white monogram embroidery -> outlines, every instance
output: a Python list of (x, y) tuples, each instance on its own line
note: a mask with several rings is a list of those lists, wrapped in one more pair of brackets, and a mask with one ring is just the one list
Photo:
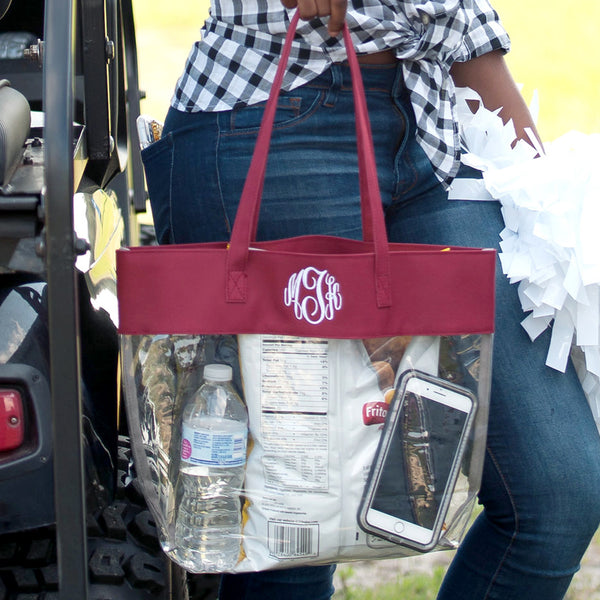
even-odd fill
[(307, 267), (291, 275), (284, 293), (284, 304), (289, 307), (293, 305), (295, 317), (299, 320), (305, 319), (310, 324), (317, 325), (325, 319), (332, 320), (335, 312), (342, 307), (342, 298), (338, 284), (333, 275), (329, 274), (327, 270), (319, 270), (313, 267)]

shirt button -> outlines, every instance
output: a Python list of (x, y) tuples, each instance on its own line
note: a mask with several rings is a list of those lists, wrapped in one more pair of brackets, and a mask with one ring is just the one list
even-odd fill
[(419, 11), (422, 24), (425, 26), (429, 25), (431, 20), (429, 14), (425, 13), (426, 12)]

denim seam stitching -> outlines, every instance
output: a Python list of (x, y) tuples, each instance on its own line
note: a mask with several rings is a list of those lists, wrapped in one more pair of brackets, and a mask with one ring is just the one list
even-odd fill
[[(301, 106), (301, 98), (295, 97), (284, 97), (278, 99), (277, 108), (281, 108), (299, 113), (299, 109)], [(237, 111), (232, 109), (231, 114), (231, 128), (232, 134), (236, 127), (236, 121)], [(261, 103), (266, 106), (266, 102)], [(248, 106), (243, 108), (249, 108)], [(297, 114), (296, 116), (293, 118), (297, 118)], [(224, 135), (228, 135), (225, 132)], [(240, 129), (244, 129), (243, 127)]]
[[(380, 93), (386, 95), (390, 95), (390, 88), (388, 87), (364, 86), (365, 94), (372, 93)], [(346, 93), (352, 92), (353, 88), (352, 86), (343, 85), (340, 87), (340, 91)]]
[(409, 155), (404, 159), (404, 163), (410, 171), (410, 177), (407, 184), (401, 186), (400, 176), (401, 170), (399, 164), (406, 149), (406, 144), (402, 143), (404, 147), (399, 150), (397, 154), (397, 159), (394, 164), (396, 186), (396, 190), (392, 197), (392, 204), (398, 204), (407, 194), (411, 192), (416, 185), (418, 180), (418, 171)]
[(516, 505), (514, 499), (507, 482), (501, 470), (498, 462), (490, 448), (488, 446), (487, 452), (500, 478), (504, 485), (505, 490), (510, 500), (511, 505), (513, 509), (514, 519), (514, 531), (509, 543), (500, 561), (496, 570), (491, 578), (490, 583), (485, 593), (484, 600), (487, 600), (490, 596), (492, 588), (496, 581), (500, 571), (508, 556), (519, 531), (519, 520)]
[(412, 176), (407, 185), (400, 186), (400, 169), (399, 165), (406, 150), (412, 130), (410, 120), (406, 111), (399, 103), (400, 99), (396, 96), (392, 96), (393, 104), (393, 108), (402, 120), (404, 125), (404, 130), (400, 144), (394, 158), (394, 175), (395, 179), (394, 192), (391, 196), (391, 202), (390, 207), (397, 204), (416, 186), (418, 171), (415, 167), (413, 162), (408, 156), (404, 161), (406, 165), (410, 170)]
[[(302, 116), (296, 117), (283, 123), (273, 125), (273, 132), (284, 130), (288, 128), (293, 127), (311, 117), (323, 104), (324, 95), (323, 91), (320, 91), (312, 105)], [(256, 135), (260, 128), (256, 127), (254, 128), (250, 128), (243, 131), (231, 132), (220, 132), (221, 136), (228, 137), (247, 135)]]
[(172, 132), (169, 132), (168, 136), (170, 149), (169, 181), (169, 224), (170, 242), (175, 244), (175, 236), (173, 224), (173, 174), (175, 163), (175, 149), (173, 137)]
[(222, 212), (226, 230), (227, 230), (231, 236), (232, 226), (227, 214), (226, 204), (224, 198), (222, 190), (218, 158), (222, 132), (220, 126), (221, 122), (218, 117), (216, 120), (216, 127), (217, 129), (214, 159), (215, 161), (215, 173)]

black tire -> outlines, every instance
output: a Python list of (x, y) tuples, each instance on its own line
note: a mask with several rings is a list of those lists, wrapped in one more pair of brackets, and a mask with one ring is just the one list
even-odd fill
[[(169, 560), (160, 548), (154, 521), (143, 500), (129, 465), (129, 450), (126, 438), (121, 438), (119, 452), (119, 482), (117, 496), (113, 502), (93, 515), (88, 516), (87, 530), (88, 534), (89, 600), (212, 600), (217, 598), (218, 578), (195, 576), (204, 588), (190, 595), (188, 591), (187, 573)], [(0, 537), (0, 600), (58, 600), (58, 579), (55, 532), (53, 526)]]

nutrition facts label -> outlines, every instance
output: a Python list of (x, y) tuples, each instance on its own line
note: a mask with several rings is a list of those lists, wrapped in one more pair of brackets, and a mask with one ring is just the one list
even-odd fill
[(262, 410), (287, 411), (291, 410), (326, 415), (329, 395), (329, 365), (327, 340), (300, 338), (272, 338), (264, 337), (262, 341), (261, 365)]
[(287, 489), (316, 492), (328, 491), (328, 406), (330, 381), (329, 356), (329, 344), (327, 340), (308, 338), (262, 337), (261, 358), (261, 431), (265, 455), (263, 459), (266, 482), (270, 485)]

